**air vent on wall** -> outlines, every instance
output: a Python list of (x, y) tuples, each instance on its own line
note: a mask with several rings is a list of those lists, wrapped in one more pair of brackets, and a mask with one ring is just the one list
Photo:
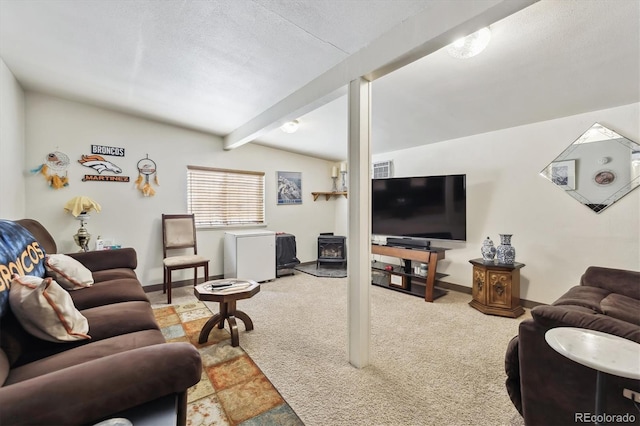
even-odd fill
[(389, 161), (385, 161), (381, 162), (373, 163), (373, 170), (372, 175), (373, 179), (391, 178), (393, 174), (393, 163), (390, 159)]

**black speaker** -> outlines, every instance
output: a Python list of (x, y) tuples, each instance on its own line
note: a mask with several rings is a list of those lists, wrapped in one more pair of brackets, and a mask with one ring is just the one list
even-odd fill
[(387, 246), (402, 247), (411, 248), (430, 249), (430, 240), (408, 238), (404, 238), (388, 237), (387, 240)]

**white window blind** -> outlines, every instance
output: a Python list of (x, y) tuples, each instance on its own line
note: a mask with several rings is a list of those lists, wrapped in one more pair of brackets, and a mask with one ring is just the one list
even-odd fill
[(187, 166), (188, 200), (188, 212), (195, 215), (196, 226), (205, 227), (264, 224), (265, 209), (264, 204), (264, 172), (259, 172)]

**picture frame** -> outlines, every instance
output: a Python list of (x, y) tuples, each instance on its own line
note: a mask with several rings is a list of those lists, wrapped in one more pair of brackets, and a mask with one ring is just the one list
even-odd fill
[(560, 187), (565, 190), (576, 190), (575, 179), (575, 160), (566, 160), (564, 161), (553, 162), (551, 165), (551, 181)]
[(277, 171), (277, 205), (298, 205), (302, 204), (302, 172), (297, 172)]

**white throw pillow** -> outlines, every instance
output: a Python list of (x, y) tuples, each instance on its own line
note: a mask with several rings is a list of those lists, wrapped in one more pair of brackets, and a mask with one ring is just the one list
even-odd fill
[(91, 271), (74, 258), (64, 254), (54, 254), (52, 255), (47, 255), (45, 261), (46, 274), (54, 279), (63, 287), (68, 290), (76, 290), (91, 286), (94, 282)]
[(9, 297), (10, 306), (15, 316), (27, 332), (41, 339), (51, 341), (71, 341), (89, 339), (88, 332), (89, 328), (87, 319), (76, 309), (68, 292), (61, 287), (57, 282), (50, 278), (43, 278), (32, 276), (20, 276), (15, 275), (12, 281)]

